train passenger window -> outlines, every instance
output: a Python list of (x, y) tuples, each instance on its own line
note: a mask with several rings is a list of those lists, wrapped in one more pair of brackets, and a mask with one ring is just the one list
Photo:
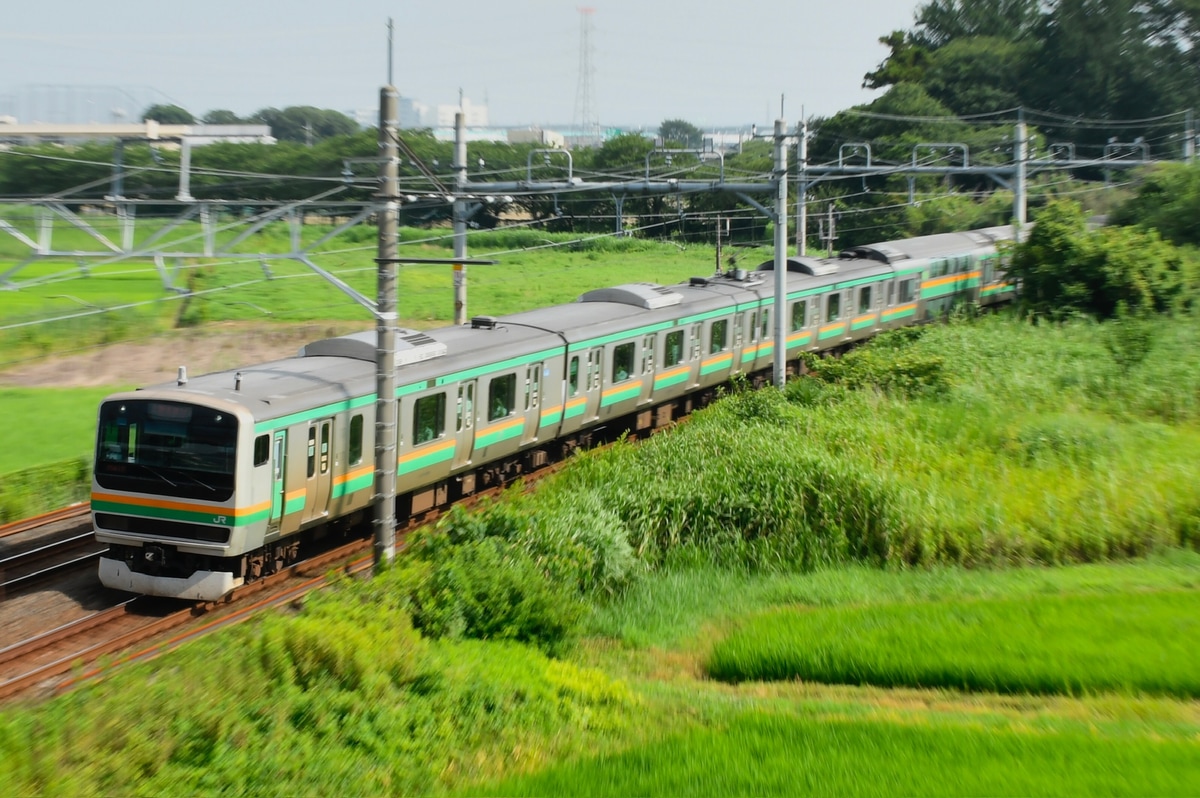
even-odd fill
[(628, 379), (633, 374), (634, 362), (634, 344), (631, 342), (615, 346), (613, 352), (612, 379), (614, 383)]
[(796, 302), (792, 306), (792, 310), (791, 331), (797, 331), (803, 329), (807, 324), (807, 305), (806, 300), (801, 300)]
[(579, 387), (579, 356), (573, 356), (570, 360), (568, 368), (568, 392), (571, 397), (577, 395)]
[(726, 349), (728, 345), (728, 320), (718, 320), (713, 322), (710, 331), (710, 340), (709, 353), (714, 354), (722, 351)]
[(515, 397), (516, 377), (515, 373), (495, 378), (491, 381), (489, 389), (489, 420), (494, 421), (505, 417), (511, 414), (515, 405)]
[(664, 358), (666, 367), (671, 367), (679, 364), (683, 359), (683, 339), (684, 331), (680, 330), (670, 332), (666, 335), (664, 348), (665, 352)]
[(860, 288), (859, 297), (859, 314), (867, 313), (871, 307), (871, 286), (864, 286)]
[(444, 392), (417, 399), (414, 405), (412, 441), (416, 444), (422, 444), (443, 437), (445, 430), (445, 409), (446, 397)]
[(315, 475), (316, 467), (316, 426), (310, 426), (308, 430), (307, 453), (307, 476), (310, 478)]
[(643, 342), (642, 359), (642, 374), (648, 374), (653, 373), (655, 368), (655, 351), (656, 337), (653, 335), (644, 336)]
[(769, 337), (770, 323), (769, 324), (770, 313), (770, 309), (763, 309), (761, 316), (761, 337), (764, 341)]
[(914, 288), (915, 278), (900, 281), (899, 286), (899, 302), (906, 303), (913, 301), (914, 297)]
[(261, 435), (256, 437), (254, 447), (254, 459), (253, 463), (255, 467), (261, 466), (267, 463), (269, 458), (269, 435)]
[(349, 427), (348, 458), (350, 465), (356, 465), (361, 463), (363, 459), (363, 434), (364, 422), (362, 414), (357, 414), (351, 418)]
[(827, 306), (826, 321), (831, 322), (840, 318), (840, 301), (841, 295), (837, 293), (833, 293), (828, 296), (827, 301)]
[(465, 428), (469, 429), (473, 427), (473, 406), (474, 382), (464, 385), (460, 385), (458, 389), (456, 431), (461, 431)]

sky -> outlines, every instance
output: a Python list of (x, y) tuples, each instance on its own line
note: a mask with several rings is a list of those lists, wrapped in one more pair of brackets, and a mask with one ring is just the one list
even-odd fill
[[(654, 129), (665, 119), (683, 119), (702, 128), (731, 127), (829, 115), (879, 95), (861, 87), (863, 77), (889, 54), (878, 39), (894, 30), (911, 28), (918, 0), (589, 0), (590, 14), (581, 13), (582, 3), (561, 0), (342, 0), (203, 0), (193, 3), (156, 0), (15, 0), (7, 3), (0, 26), (0, 113), (29, 112), (32, 96), (55, 96), (66, 106), (88, 103), (89, 120), (111, 121), (120, 113), (137, 119), (144, 108), (128, 109), (68, 87), (119, 87), (132, 104), (153, 101), (178, 104), (198, 116), (219, 107), (245, 116), (261, 108), (308, 105), (348, 112), (378, 109), (380, 87), (388, 84), (388, 19), (395, 25), (391, 78), (401, 96), (429, 105), (456, 104), (460, 93), (472, 104), (488, 104), (492, 126), (566, 125), (582, 117), (581, 74), (583, 30), (587, 18), (591, 111), (602, 126)], [(36, 94), (32, 86), (57, 88)]]

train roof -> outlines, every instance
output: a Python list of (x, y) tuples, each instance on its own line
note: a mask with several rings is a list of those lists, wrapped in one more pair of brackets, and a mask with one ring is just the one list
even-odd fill
[(844, 259), (870, 259), (893, 265), (911, 259), (924, 259), (959, 255), (994, 246), (997, 242), (1013, 238), (1012, 226), (1000, 226), (961, 232), (947, 233), (883, 242), (851, 248), (842, 252), (838, 257)]

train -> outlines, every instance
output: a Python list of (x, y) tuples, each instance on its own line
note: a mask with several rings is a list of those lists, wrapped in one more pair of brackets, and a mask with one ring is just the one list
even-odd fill
[[(96, 540), (109, 546), (98, 565), (101, 584), (131, 593), (216, 602), (235, 588), (286, 567), (322, 538), (345, 533), (373, 516), (375, 493), (376, 334), (374, 330), (306, 343), (294, 357), (188, 378), (109, 396), (99, 404), (91, 505)], [(396, 517), (402, 521), (428, 514), (484, 489), (501, 485), (614, 435), (644, 436), (713, 401), (722, 386), (740, 375), (760, 385), (770, 380), (775, 359), (773, 260), (752, 269), (735, 268), (675, 285), (632, 283), (588, 291), (573, 302), (424, 331), (400, 330), (396, 352)], [(961, 303), (988, 306), (1009, 301), (1015, 293), (1004, 269), (1013, 227), (1003, 226), (856, 246), (829, 258), (791, 257), (786, 259), (786, 369), (796, 374), (802, 353), (839, 350), (883, 331), (939, 318)]]

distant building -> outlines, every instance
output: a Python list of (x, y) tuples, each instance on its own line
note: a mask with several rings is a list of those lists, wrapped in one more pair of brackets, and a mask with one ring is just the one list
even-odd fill
[(514, 129), (507, 130), (507, 141), (512, 144), (525, 143), (539, 144), (548, 148), (564, 148), (566, 144), (566, 138), (560, 133), (538, 127)]

